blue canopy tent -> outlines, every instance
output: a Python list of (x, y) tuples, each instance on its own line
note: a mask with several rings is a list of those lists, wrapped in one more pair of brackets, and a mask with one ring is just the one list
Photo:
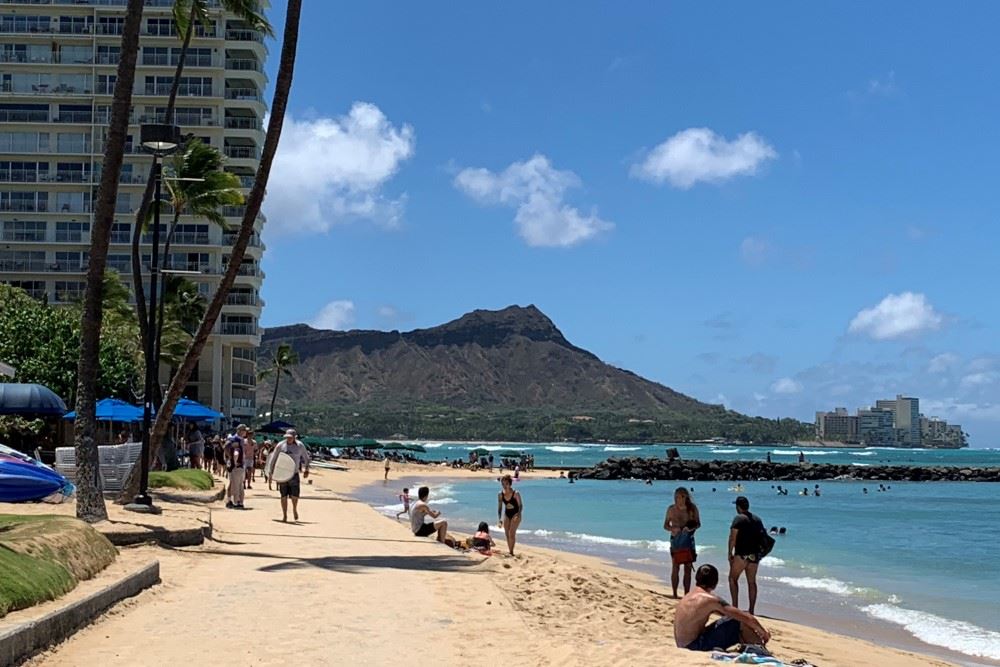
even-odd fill
[(14, 383), (0, 383), (0, 414), (7, 415), (54, 416), (64, 415), (67, 409), (65, 404), (59, 396), (45, 386), (38, 384)]
[[(130, 423), (139, 422), (143, 420), (143, 408), (128, 403), (119, 399), (107, 398), (97, 402), (96, 407), (96, 419), (99, 421), (104, 421)], [(75, 411), (65, 413), (64, 418), (68, 420), (74, 420), (76, 415)]]
[(174, 418), (192, 421), (214, 421), (224, 418), (221, 413), (188, 398), (181, 398), (178, 403), (174, 411)]

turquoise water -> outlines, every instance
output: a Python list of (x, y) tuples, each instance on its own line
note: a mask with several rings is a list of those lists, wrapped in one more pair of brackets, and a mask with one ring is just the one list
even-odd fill
[(748, 446), (726, 445), (680, 445), (598, 444), (580, 443), (483, 444), (434, 442), (422, 443), (428, 452), (420, 458), (437, 460), (461, 458), (466, 461), (470, 450), (480, 447), (493, 451), (515, 449), (534, 456), (537, 466), (590, 466), (611, 457), (646, 456), (664, 457), (667, 448), (676, 447), (682, 458), (730, 460), (754, 459), (763, 460), (769, 451), (774, 462), (795, 462), (801, 450), (810, 462), (865, 465), (883, 464), (979, 467), (1000, 467), (1000, 449), (926, 450), (882, 448), (801, 448), (785, 445), (758, 445)]
[[(968, 657), (970, 664), (1000, 662), (1000, 508), (996, 507), (1000, 485), (976, 483), (892, 483), (890, 491), (878, 492), (878, 482), (820, 482), (822, 496), (777, 495), (770, 482), (744, 482), (742, 492), (766, 525), (787, 527), (773, 553), (760, 567), (761, 589), (758, 611), (768, 615), (836, 619), (833, 629), (873, 638), (898, 636), (897, 644), (924, 650), (937, 649)], [(526, 506), (521, 532), (524, 542), (595, 555), (667, 578), (668, 536), (662, 529), (663, 517), (676, 483), (658, 482), (651, 486), (635, 481), (582, 481), (572, 485), (557, 478), (518, 481)], [(702, 514), (703, 527), (698, 533), (699, 563), (713, 563), (725, 572), (728, 529), (733, 513), (731, 483), (689, 483)], [(483, 520), (495, 524), (497, 484), (493, 479), (432, 484), (432, 501), (460, 532)], [(388, 514), (397, 512), (394, 496), (404, 482), (416, 487), (419, 478), (366, 488), (359, 496)], [(997, 452), (879, 452), (870, 457), (944, 456), (968, 466), (973, 459), (999, 465)], [(585, 451), (536, 453), (536, 461), (553, 454), (589, 456)], [(862, 452), (827, 453), (832, 461)]]

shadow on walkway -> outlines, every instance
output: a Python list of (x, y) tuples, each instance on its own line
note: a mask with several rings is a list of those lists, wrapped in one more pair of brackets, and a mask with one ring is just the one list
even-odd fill
[(440, 572), (453, 572), (467, 570), (476, 566), (477, 562), (461, 556), (443, 555), (445, 556), (365, 556), (329, 557), (295, 559), (258, 568), (262, 572), (279, 572), (313, 567), (325, 570), (348, 573), (361, 573), (367, 570), (388, 569)]

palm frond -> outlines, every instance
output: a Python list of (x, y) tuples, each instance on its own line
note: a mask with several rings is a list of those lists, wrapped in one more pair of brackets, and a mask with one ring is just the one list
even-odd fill
[(274, 37), (274, 33), (273, 28), (264, 15), (262, 3), (258, 0), (222, 0), (221, 5), (228, 11), (233, 13), (245, 22), (252, 28), (260, 31), (270, 37)]

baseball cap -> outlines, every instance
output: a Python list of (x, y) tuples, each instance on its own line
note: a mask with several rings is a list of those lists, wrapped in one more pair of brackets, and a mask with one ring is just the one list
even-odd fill
[(293, 429), (289, 429), (284, 433), (285, 437), (296, 437), (297, 435), (296, 431)]
[(750, 504), (748, 499), (744, 496), (738, 496), (733, 502), (738, 508), (745, 509), (749, 509)]
[(237, 431), (242, 430), (249, 430), (249, 427), (245, 424), (242, 423), (238, 425), (236, 429)]

